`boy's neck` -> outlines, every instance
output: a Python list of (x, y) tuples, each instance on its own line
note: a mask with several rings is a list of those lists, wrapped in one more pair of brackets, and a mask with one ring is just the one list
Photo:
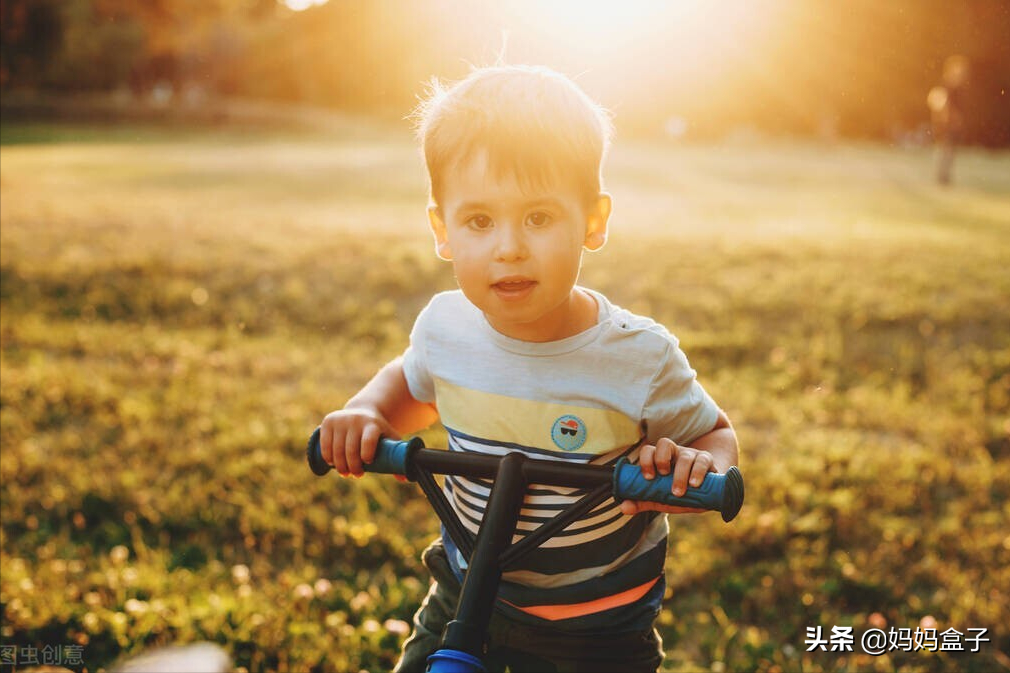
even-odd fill
[(570, 337), (589, 329), (597, 324), (599, 309), (596, 298), (584, 289), (575, 286), (563, 303), (534, 322), (523, 323), (501, 322), (485, 314), (488, 323), (498, 332), (508, 337), (522, 341), (541, 343), (556, 341)]

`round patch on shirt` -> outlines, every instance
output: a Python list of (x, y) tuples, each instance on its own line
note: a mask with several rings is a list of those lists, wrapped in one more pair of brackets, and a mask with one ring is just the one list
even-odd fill
[(570, 415), (563, 415), (554, 422), (551, 433), (552, 440), (560, 448), (566, 451), (574, 451), (582, 447), (586, 440), (587, 431), (584, 422), (576, 416)]

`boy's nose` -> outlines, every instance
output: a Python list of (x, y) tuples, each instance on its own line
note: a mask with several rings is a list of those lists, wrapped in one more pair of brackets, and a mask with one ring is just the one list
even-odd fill
[(497, 233), (495, 251), (495, 257), (497, 261), (511, 261), (523, 259), (527, 256), (528, 252), (524, 236), (520, 228), (511, 226), (503, 226), (498, 228)]

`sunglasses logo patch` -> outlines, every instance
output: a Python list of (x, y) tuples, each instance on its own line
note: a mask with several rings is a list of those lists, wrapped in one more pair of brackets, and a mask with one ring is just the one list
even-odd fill
[(554, 422), (551, 432), (551, 436), (554, 443), (563, 450), (568, 451), (575, 451), (582, 447), (586, 439), (586, 427), (582, 420), (575, 416), (571, 415), (563, 415)]

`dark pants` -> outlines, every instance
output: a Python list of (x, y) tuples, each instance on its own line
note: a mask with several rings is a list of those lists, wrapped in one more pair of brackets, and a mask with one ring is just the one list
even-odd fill
[[(515, 623), (496, 611), (489, 626), (487, 654), (482, 658), (489, 672), (504, 672), (507, 668), (513, 673), (579, 673), (597, 671), (602, 672), (655, 673), (664, 657), (660, 635), (653, 629), (639, 632), (579, 634), (570, 634)], [(445, 550), (440, 541), (436, 541), (424, 551), (422, 558), (435, 581), (414, 618), (414, 631), (404, 644), (400, 659), (394, 669), (396, 673), (420, 673), (426, 670), (426, 658), (437, 649), (444, 625), (453, 618), (459, 595), (460, 585), (449, 565)]]

